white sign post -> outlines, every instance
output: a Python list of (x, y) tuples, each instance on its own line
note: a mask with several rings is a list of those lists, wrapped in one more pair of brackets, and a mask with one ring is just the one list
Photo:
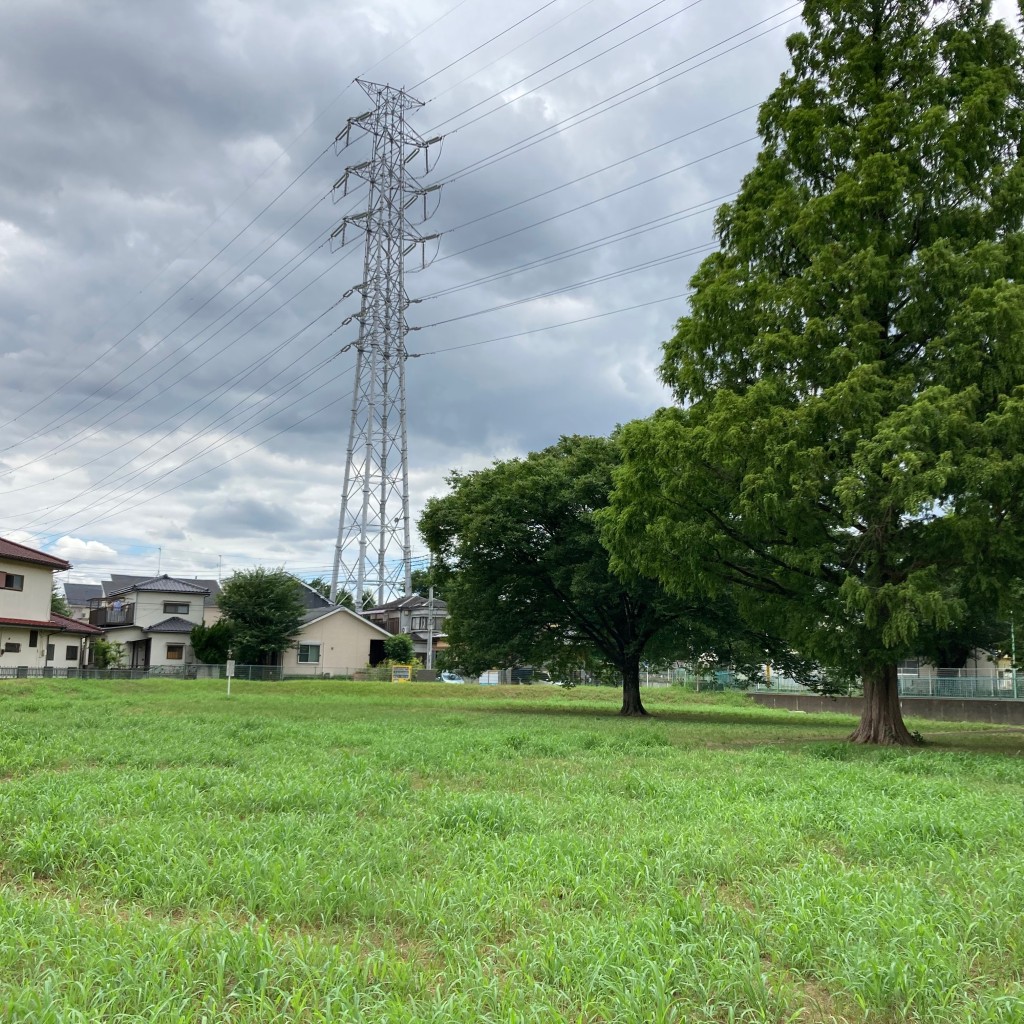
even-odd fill
[(231, 691), (231, 681), (235, 671), (235, 662), (233, 659), (229, 658), (226, 664), (227, 690), (227, 696), (230, 697)]

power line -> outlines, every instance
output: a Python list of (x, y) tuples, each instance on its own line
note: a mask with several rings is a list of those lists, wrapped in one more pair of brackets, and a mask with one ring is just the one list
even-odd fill
[[(528, 37), (488, 62), (484, 67), (492, 67), (497, 63), (523, 47), (574, 16), (587, 7), (591, 6), (596, 0), (584, 0), (577, 7), (563, 15), (533, 35)], [(477, 76), (483, 68), (477, 68), (477, 70), (449, 85), (428, 100), (427, 104), (435, 102), (443, 96)]]
[[(667, 0), (655, 0), (655, 2), (548, 63), (459, 112), (437, 123), (429, 131), (436, 132), (439, 128), (513, 89), (539, 74), (639, 18), (667, 2)], [(549, 84), (553, 81), (626, 43), (668, 20), (705, 1), (693, 0), (688, 6), (659, 22), (624, 40), (605, 51), (594, 56), (571, 68), (543, 84)], [(518, 96), (504, 102), (500, 106), (480, 116), (486, 116), (505, 106), (519, 98)], [(477, 121), (479, 117), (451, 130), (448, 134), (452, 134)], [(525, 95), (536, 90), (531, 88)]]
[(681, 292), (644, 302), (546, 326), (487, 339), (408, 354), (410, 358), (420, 358), (489, 345), (504, 341), (516, 339), (565, 327), (572, 326), (656, 305), (664, 302), (686, 298), (688, 293)]
[[(139, 397), (155, 385), (156, 381), (151, 381), (138, 391), (118, 403), (111, 409), (53, 447), (13, 469), (0, 472), (0, 476), (5, 476), (38, 462), (49, 456), (74, 447), (83, 434), (93, 427), (97, 427), (85, 440), (99, 432), (99, 424), (112, 413)], [(325, 238), (282, 277), (271, 284), (265, 291), (198, 345), (186, 354), (193, 355), (209, 343), (262, 299), (268, 295), (320, 251), (328, 243)], [(325, 276), (341, 260), (338, 260), (232, 341), (221, 351), (225, 351), (283, 309), (292, 301)], [(127, 382), (114, 392), (113, 397), (132, 383), (152, 372), (170, 359), (177, 357), (181, 353), (169, 353), (155, 364)], [(222, 319), (244, 301), (269, 283), (264, 280), (217, 319)], [(106, 425), (110, 426), (141, 407), (141, 403), (114, 420), (108, 420)], [(212, 324), (203, 328), (186, 341), (186, 345), (197, 339), (208, 330)], [(196, 367), (177, 378), (175, 384), (193, 375), (200, 369)]]
[[(649, 92), (711, 63), (783, 27), (797, 18), (792, 17), (728, 48), (690, 67), (684, 66), (728, 42), (800, 6), (797, 3), (751, 25), (674, 64), (584, 108), (565, 118), (471, 163), (447, 178), (443, 184), (451, 184), (469, 175), (522, 152), (606, 113)], [(671, 70), (677, 73), (664, 78)]]
[(415, 91), (431, 80), (485, 47), (531, 19), (550, 7), (560, 0), (547, 0), (542, 5), (504, 29), (484, 41), (421, 81), (410, 87), (410, 91)]
[[(33, 403), (33, 407), (48, 401), (64, 390), (96, 362), (103, 359), (116, 349), (170, 302), (221, 255), (310, 170), (332, 147), (328, 146), (268, 204), (254, 217), (227, 243), (145, 317), (97, 356), (57, 387), (42, 398)], [(14, 417), (0, 423), (0, 429), (9, 426), (18, 420), (28, 410), (24, 410)]]
[[(105, 357), (150, 320), (225, 252), (231, 245), (266, 213), (333, 148), (333, 143), (325, 148), (236, 234), (194, 273), (141, 320), (100, 354), (52, 391), (33, 403), (32, 408), (57, 396), (82, 375), (96, 361)], [(313, 119), (237, 194), (234, 199), (215, 216), (203, 230), (184, 247), (135, 294), (142, 294), (172, 265), (231, 210), (241, 197), (266, 175), (354, 84), (354, 80), (345, 85)], [(402, 43), (395, 47), (363, 72), (368, 73), (426, 33), (463, 6), (468, 0), (459, 1)], [(125, 303), (95, 329), (89, 340), (94, 337), (129, 303)], [(0, 429), (17, 422), (29, 409), (24, 409), (13, 417), (0, 423)]]
[(636, 160), (677, 142), (723, 123), (733, 118), (757, 108), (760, 104), (752, 104), (680, 134), (672, 138), (627, 156), (563, 183), (549, 188), (541, 192), (461, 223), (445, 230), (444, 234), (449, 234), (503, 213), (511, 211), (536, 200), (550, 195), (600, 174)]
[[(105, 379), (104, 383), (31, 434), (21, 439), (17, 444), (24, 444), (73, 419), (73, 414), (92, 398), (97, 397), (102, 390), (146, 358), (161, 345), (172, 337), (178, 330), (197, 316), (229, 287), (237, 281), (265, 255), (271, 250), (326, 199), (329, 193), (325, 193), (319, 200), (279, 235), (257, 256), (176, 325), (149, 348), (145, 350), (115, 374)], [(215, 320), (205, 326), (189, 340), (193, 340), (250, 296), (282, 269), (295, 259), (294, 255), (265, 280), (252, 289)], [(171, 357), (166, 355), (158, 363), (132, 378), (104, 399), (109, 400)], [(130, 335), (125, 335), (110, 348), (116, 347)], [(3, 450), (11, 452), (17, 445), (11, 445)], [(314, 241), (327, 236), (324, 230)], [(303, 253), (307, 245), (297, 256)]]
[(507, 309), (557, 295), (563, 295), (571, 291), (616, 279), (638, 272), (669, 264), (696, 254), (710, 251), (717, 248), (717, 243), (712, 242), (654, 259), (626, 268), (604, 274), (582, 281), (576, 282), (486, 308), (455, 316), (426, 325), (415, 330), (424, 330)]
[(758, 140), (759, 136), (753, 136), (669, 169), (566, 210), (499, 235), (438, 258), (436, 262), (454, 258), (513, 236), (520, 234), (628, 192), (662, 178)]
[(735, 196), (736, 192), (732, 191), (694, 205), (612, 233), (546, 256), (538, 258), (516, 266), (440, 290), (417, 301), (424, 302), (485, 284), (491, 283), (579, 255), (665, 227), (715, 209), (718, 204)]
[[(158, 428), (207, 398), (202, 410), (208, 408), (215, 400), (217, 391), (222, 393), (248, 376), (259, 366), (264, 364), (325, 317), (344, 300), (340, 298), (329, 308), (297, 331), (278, 348), (262, 357), (227, 382), (156, 424)], [(192, 442), (202, 434), (233, 416), (239, 407), (248, 405), (258, 392), (258, 387), (234, 403), (211, 421), (194, 431), (173, 449), (147, 464), (136, 469), (132, 475), (137, 475), (155, 466)], [(128, 467), (175, 432), (173, 427), (145, 448), (77, 494), (54, 505), (46, 506), (21, 514), (28, 515), (51, 511), (71, 503), (102, 487), (117, 472)], [(51, 482), (81, 469), (106, 457), (140, 439), (144, 435), (139, 433), (112, 450), (52, 478)], [(298, 380), (299, 384), (316, 373), (336, 357), (336, 353), (309, 369)], [(305, 354), (310, 354), (331, 338), (344, 324), (338, 326), (310, 348)], [(278, 399), (286, 392), (282, 387), (270, 394)], [(8, 491), (32, 489), (39, 485), (27, 485), (26, 487), (13, 489)], [(290, 386), (287, 391), (294, 390)]]

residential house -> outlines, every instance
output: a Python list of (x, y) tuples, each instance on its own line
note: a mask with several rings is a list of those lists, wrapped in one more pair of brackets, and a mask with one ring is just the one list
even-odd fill
[[(114, 574), (109, 579), (96, 584), (86, 584), (65, 582), (63, 586), (64, 594), (72, 613), (72, 617), (79, 621), (88, 622), (93, 606), (92, 602), (153, 578), (149, 576)], [(206, 589), (208, 593), (203, 602), (203, 623), (209, 626), (223, 616), (216, 602), (220, 592), (220, 585), (217, 580), (193, 578), (186, 578), (190, 582)]]
[(206, 603), (210, 596), (210, 589), (199, 581), (173, 578), (165, 574), (151, 579), (113, 576), (109, 585), (103, 584), (103, 596), (90, 599), (90, 623), (102, 629), (108, 640), (125, 644), (127, 656), (124, 667), (139, 670), (146, 670), (156, 666), (178, 666), (196, 662), (190, 643), (190, 632), (195, 625), (204, 623)]
[(7, 675), (47, 675), (59, 670), (77, 669), (84, 663), (89, 639), (100, 634), (101, 630), (50, 611), (54, 572), (72, 568), (67, 561), (15, 542), (0, 538), (0, 673)]
[(383, 644), (389, 635), (385, 630), (353, 611), (342, 606), (314, 607), (305, 613), (304, 622), (294, 647), (283, 652), (280, 659), (282, 674), (286, 676), (317, 675), (350, 675), (370, 665), (375, 665), (384, 660)]
[(428, 648), (428, 635), (431, 639), (435, 653), (447, 646), (445, 639), (445, 624), (448, 614), (447, 603), (436, 597), (431, 599), (415, 594), (402, 596), (366, 611), (365, 617), (392, 635), (402, 633), (412, 637), (415, 654), (425, 661)]
[(101, 584), (87, 584), (64, 582), (63, 587), (64, 595), (71, 611), (71, 617), (77, 621), (88, 623), (91, 609), (90, 601), (103, 597), (103, 588)]

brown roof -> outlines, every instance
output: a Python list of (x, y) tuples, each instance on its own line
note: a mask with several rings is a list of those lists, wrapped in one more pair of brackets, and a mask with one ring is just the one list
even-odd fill
[(51, 613), (50, 618), (51, 626), (57, 626), (64, 632), (85, 634), (86, 635), (102, 635), (104, 631), (88, 623), (76, 620), (58, 613)]
[(64, 560), (6, 539), (0, 537), (0, 557), (12, 560), (44, 565), (59, 570), (66, 570), (71, 568), (70, 563)]
[(77, 621), (53, 612), (48, 620), (36, 620), (5, 617), (0, 617), (0, 625), (12, 626), (56, 632), (65, 632), (92, 635), (101, 635), (104, 631), (87, 623)]

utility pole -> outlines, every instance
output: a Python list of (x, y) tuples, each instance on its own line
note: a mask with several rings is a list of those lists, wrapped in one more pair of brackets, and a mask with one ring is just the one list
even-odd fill
[(396, 593), (411, 594), (411, 526), (409, 504), (408, 450), (405, 370), (408, 298), (405, 287), (406, 257), (419, 252), (419, 270), (427, 266), (425, 244), (439, 236), (420, 234), (411, 221), (429, 220), (428, 199), (441, 185), (422, 187), (409, 169), (418, 152), (424, 153), (424, 174), (431, 170), (429, 147), (440, 138), (425, 140), (407, 125), (407, 115), (423, 105), (399, 88), (357, 80), (374, 105), (371, 111), (350, 119), (335, 140), (339, 151), (349, 146), (353, 133), (364, 133), (371, 139), (371, 159), (346, 169), (333, 188), (336, 201), (344, 198), (357, 180), (369, 186), (366, 210), (345, 217), (331, 236), (343, 246), (349, 233), (364, 234), (363, 280), (351, 290), (360, 292), (355, 377), (330, 598), (334, 603), (340, 585), (353, 591), (355, 604), (361, 613), (364, 588), (374, 592), (379, 606)]
[(428, 591), (427, 638), (427, 642), (426, 661), (425, 668), (429, 670), (433, 668), (433, 655), (434, 633), (433, 627), (434, 617), (434, 588), (431, 584)]
[(1017, 700), (1018, 694), (1016, 653), (1015, 638), (1015, 627), (1013, 610), (1011, 609), (1010, 613), (1011, 643), (1011, 674), (1013, 694), (1013, 698)]

